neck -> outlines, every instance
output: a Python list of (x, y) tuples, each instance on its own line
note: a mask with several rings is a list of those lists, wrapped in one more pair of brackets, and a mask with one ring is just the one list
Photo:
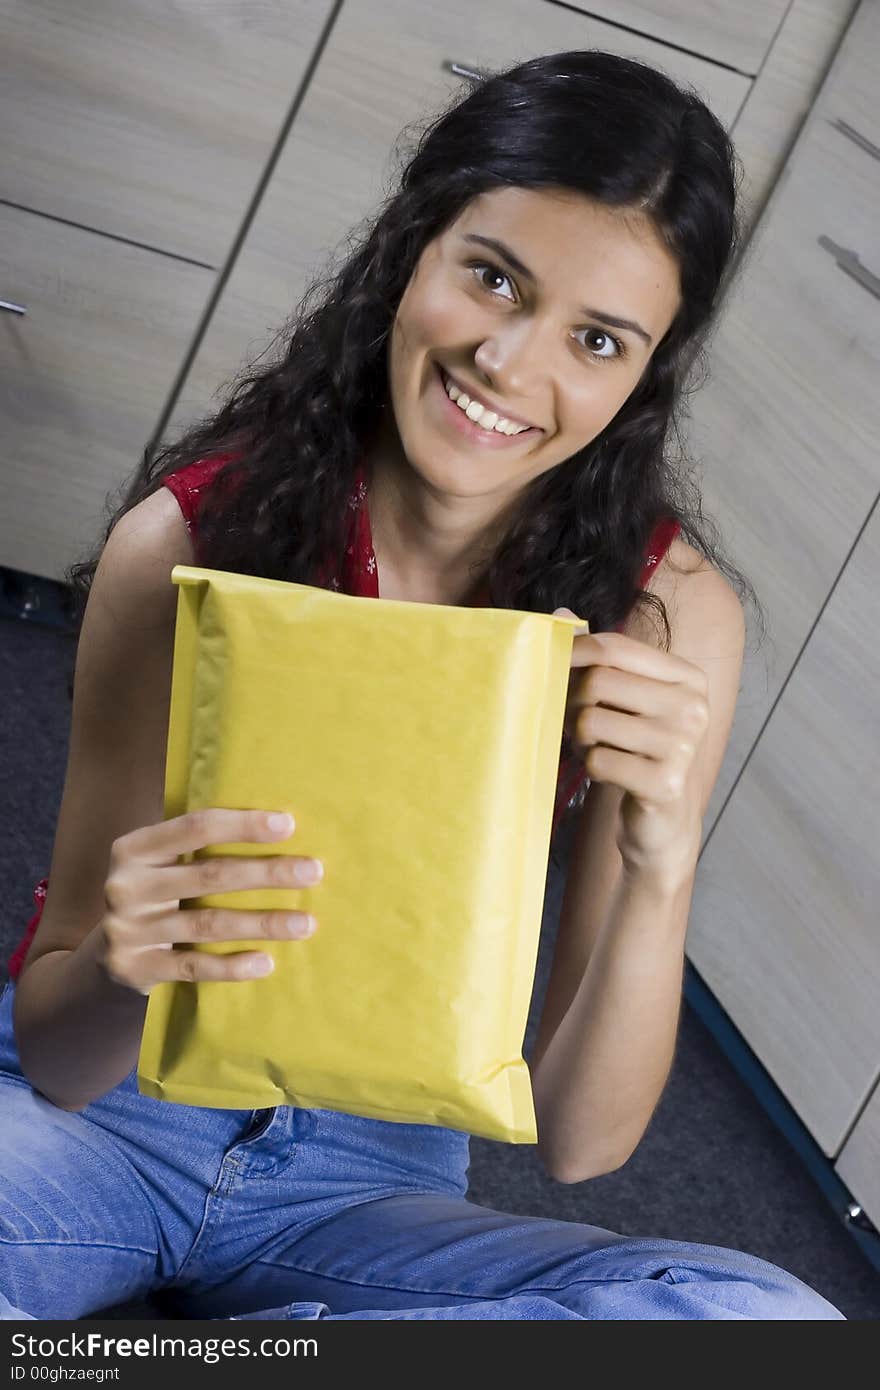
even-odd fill
[(480, 584), (490, 562), (493, 548), (500, 534), (497, 500), (484, 497), (461, 498), (442, 493), (425, 482), (397, 451), (377, 446), (368, 457), (368, 502), (371, 534), (381, 581), (382, 574), (400, 590), (410, 590), (417, 598), (434, 593), (443, 596), (433, 601), (458, 602)]

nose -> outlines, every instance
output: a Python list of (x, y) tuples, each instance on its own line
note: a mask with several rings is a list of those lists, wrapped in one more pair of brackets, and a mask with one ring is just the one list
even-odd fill
[(543, 342), (533, 323), (521, 320), (515, 324), (511, 322), (498, 327), (491, 337), (481, 342), (474, 353), (474, 361), (486, 381), (498, 395), (511, 402), (516, 401), (525, 412), (527, 402), (541, 400), (541, 384), (549, 360), (547, 344)]

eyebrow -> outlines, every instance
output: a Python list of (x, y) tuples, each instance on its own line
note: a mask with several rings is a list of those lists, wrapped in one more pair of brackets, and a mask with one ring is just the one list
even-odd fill
[[(493, 250), (506, 261), (520, 275), (534, 285), (537, 284), (537, 278), (513, 252), (502, 242), (496, 239), (474, 234), (464, 234), (464, 241), (481, 244)], [(633, 332), (643, 339), (646, 344), (650, 346), (652, 341), (651, 337), (637, 322), (616, 316), (597, 309), (586, 307), (578, 311), (586, 317), (591, 318), (608, 325)]]

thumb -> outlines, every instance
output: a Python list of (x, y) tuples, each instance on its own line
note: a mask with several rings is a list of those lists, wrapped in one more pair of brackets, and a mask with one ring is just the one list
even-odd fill
[(576, 635), (589, 634), (589, 625), (586, 619), (582, 618), (567, 607), (560, 607), (553, 611), (552, 616), (565, 616), (577, 619), (582, 625), (582, 629)]

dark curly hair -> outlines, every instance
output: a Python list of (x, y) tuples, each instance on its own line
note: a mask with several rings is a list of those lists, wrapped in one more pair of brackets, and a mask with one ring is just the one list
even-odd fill
[[(218, 472), (199, 522), (200, 562), (209, 567), (311, 584), (324, 555), (343, 556), (346, 499), (388, 393), (386, 349), (397, 308), (423, 250), (482, 192), (507, 186), (573, 190), (609, 207), (637, 210), (649, 218), (678, 264), (682, 302), (670, 328), (653, 352), (643, 377), (609, 424), (580, 450), (527, 485), (486, 573), (496, 605), (546, 613), (562, 605), (587, 618), (593, 631), (613, 629), (637, 603), (654, 606), (662, 617), (667, 650), (671, 634), (663, 602), (637, 585), (650, 533), (659, 517), (676, 517), (686, 538), (761, 612), (753, 588), (717, 551), (717, 527), (708, 539), (698, 488), (685, 478), (681, 418), (734, 267), (740, 236), (736, 201), (742, 171), (727, 132), (697, 94), (641, 62), (595, 49), (545, 55), (479, 78), (473, 89), (453, 99), (439, 115), (417, 124), (416, 148), (393, 189), (333, 274), (316, 277), (275, 339), (270, 361), (249, 365), (224, 387), (223, 405), (170, 444), (150, 443), (96, 553), (67, 570), (67, 581), (84, 602), (102, 550), (116, 520), (159, 487), (164, 476), (202, 457), (234, 450), (233, 460)], [(240, 474), (234, 490), (224, 484), (231, 471)]]

